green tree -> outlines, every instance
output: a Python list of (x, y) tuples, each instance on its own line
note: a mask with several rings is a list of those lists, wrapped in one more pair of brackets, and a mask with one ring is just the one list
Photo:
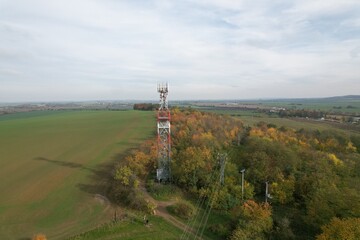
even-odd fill
[(273, 182), (271, 185), (271, 193), (273, 196), (273, 202), (277, 202), (281, 204), (286, 204), (291, 202), (294, 200), (293, 195), (295, 188), (295, 179), (293, 176), (289, 176), (286, 180), (282, 176), (281, 179), (277, 181), (279, 182)]
[(322, 234), (318, 235), (315, 240), (355, 240), (359, 239), (360, 235), (360, 218), (349, 218), (345, 219), (333, 218), (330, 223), (325, 225), (321, 228), (322, 230)]
[(114, 178), (119, 181), (119, 182), (125, 186), (129, 186), (131, 182), (134, 175), (134, 174), (130, 167), (128, 166), (122, 166), (118, 168), (117, 168), (115, 173), (115, 177)]
[(233, 232), (230, 237), (231, 240), (246, 240), (255, 239), (257, 240), (266, 239), (272, 228), (273, 224), (271, 213), (271, 208), (269, 204), (259, 204), (252, 200), (248, 200), (239, 208), (238, 216), (240, 219), (238, 224), (236, 228)]

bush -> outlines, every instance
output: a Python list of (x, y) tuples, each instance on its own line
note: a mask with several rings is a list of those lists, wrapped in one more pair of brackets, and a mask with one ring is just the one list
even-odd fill
[(179, 217), (184, 219), (188, 219), (192, 217), (195, 213), (195, 208), (191, 203), (184, 201), (182, 201), (168, 207), (168, 210), (175, 215)]
[(33, 236), (32, 240), (46, 240), (47, 239), (45, 235), (40, 233), (41, 234), (37, 234)]
[(135, 210), (142, 211), (144, 211), (150, 214), (153, 214), (155, 207), (156, 209), (156, 204), (152, 202), (145, 198), (143, 193), (142, 193), (141, 189), (134, 188), (130, 188), (116, 183), (118, 182), (114, 181), (111, 186), (108, 193), (108, 197), (115, 203), (127, 206)]
[(176, 186), (170, 184), (168, 185), (161, 184), (157, 183), (152, 180), (148, 180), (146, 186), (146, 187), (148, 191), (156, 200), (165, 201), (169, 200), (176, 195), (180, 195), (179, 191)]
[(133, 191), (126, 197), (127, 205), (131, 208), (137, 210), (146, 212), (150, 214), (153, 214), (155, 209), (156, 209), (156, 204), (149, 200), (144, 198), (143, 194), (141, 192), (137, 191)]
[(230, 225), (228, 224), (229, 225), (219, 224), (212, 224), (214, 225), (210, 225), (208, 229), (212, 232), (216, 234), (216, 235), (223, 236), (224, 236), (224, 237), (229, 235), (230, 231)]

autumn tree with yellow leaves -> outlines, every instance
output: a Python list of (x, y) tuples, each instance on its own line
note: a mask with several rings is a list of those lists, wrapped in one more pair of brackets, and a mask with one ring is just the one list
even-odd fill
[[(172, 112), (172, 135), (171, 166), (173, 183), (194, 198), (202, 198), (209, 202), (214, 209), (226, 215), (230, 213), (237, 216), (225, 224), (230, 226), (226, 235), (232, 239), (292, 239), (297, 234), (303, 234), (305, 238), (314, 238), (323, 229), (327, 233), (329, 224), (342, 226), (338, 220), (330, 220), (336, 217), (343, 219), (351, 218), (357, 220), (360, 216), (360, 192), (358, 185), (360, 178), (360, 141), (358, 136), (348, 136), (338, 132), (301, 129), (297, 130), (273, 125), (262, 122), (249, 128), (245, 128), (240, 120), (229, 116), (201, 112), (191, 109), (182, 109), (174, 108)], [(119, 161), (114, 167), (111, 195), (113, 200), (122, 202), (141, 210), (146, 203), (133, 206), (134, 203), (141, 203), (142, 196), (139, 187), (149, 174), (155, 171), (157, 161), (156, 140), (153, 139)], [(219, 179), (220, 167), (218, 153), (229, 153), (225, 169), (224, 184), (220, 186)], [(269, 191), (272, 197), (267, 205), (261, 203), (265, 193), (265, 181), (269, 182)], [(240, 170), (245, 168), (244, 201), (242, 201), (241, 176)], [(349, 231), (357, 231), (351, 227)]]
[(345, 219), (333, 218), (329, 224), (327, 224), (320, 229), (322, 229), (322, 233), (316, 237), (316, 240), (358, 240), (360, 236), (360, 218), (349, 218)]

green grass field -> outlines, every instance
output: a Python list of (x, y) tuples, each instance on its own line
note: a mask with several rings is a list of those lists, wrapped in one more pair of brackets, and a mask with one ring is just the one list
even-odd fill
[(142, 142), (155, 134), (155, 118), (153, 112), (126, 111), (55, 111), (50, 112), (36, 112), (13, 114), (0, 117), (0, 188), (2, 193), (0, 197), (0, 239), (29, 239), (36, 233), (45, 233), (49, 239), (62, 239), (93, 228), (112, 219), (112, 213), (109, 206), (95, 196), (100, 190), (98, 189), (101, 170), (108, 164), (119, 158), (128, 150), (137, 146)]
[(302, 128), (307, 129), (323, 131), (324, 130), (332, 130), (344, 133), (347, 135), (352, 134), (360, 134), (358, 128), (354, 127), (346, 128), (346, 125), (336, 124), (332, 124), (328, 122), (324, 121), (319, 121), (302, 119), (298, 118), (282, 118), (275, 116), (270, 116), (264, 113), (259, 113), (255, 111), (249, 110), (226, 110), (209, 109), (200, 111), (206, 112), (210, 112), (218, 114), (229, 115), (239, 119), (243, 122), (245, 126), (251, 126), (255, 125), (260, 122), (262, 122), (274, 124), (279, 127), (283, 126), (291, 128), (298, 130)]
[(192, 102), (192, 101), (177, 103), (176, 105), (180, 107), (190, 107), (202, 111), (207, 111), (216, 112), (222, 114), (228, 114), (227, 112), (231, 111), (233, 115), (262, 115), (262, 113), (257, 113), (254, 111), (247, 109), (242, 110), (228, 109), (224, 106), (219, 105), (219, 104), (228, 102), (237, 103), (237, 105), (228, 105), (232, 108), (243, 105), (250, 105), (251, 108), (268, 109), (274, 107), (280, 107), (288, 109), (300, 110), (304, 109), (309, 110), (321, 111), (334, 114), (341, 114), (360, 115), (360, 95), (354, 96), (345, 96), (325, 98), (314, 98), (274, 99), (252, 100), (239, 100), (227, 101), (223, 100), (219, 101), (202, 101), (198, 102), (196, 101)]
[(283, 126), (295, 129), (301, 129), (301, 128), (314, 130), (318, 129), (319, 130), (325, 130), (335, 128), (323, 122), (319, 122), (317, 123), (310, 121), (304, 121), (300, 122), (290, 118), (269, 117), (269, 116), (258, 117), (248, 116), (240, 116), (239, 118), (243, 121), (245, 125), (253, 126), (254, 125), (260, 122), (264, 122), (274, 124), (279, 127)]
[(263, 116), (265, 117), (259, 116), (241, 116), (237, 118), (242, 120), (246, 126), (252, 126), (260, 122), (275, 124), (278, 128), (282, 126), (292, 128), (298, 130), (302, 128), (304, 129), (317, 130), (321, 131), (330, 130), (340, 132), (347, 135), (360, 134), (359, 130), (355, 127), (351, 127), (351, 129), (347, 129), (345, 125), (337, 124), (333, 124), (328, 122), (322, 121), (318, 121), (302, 119), (290, 118), (269, 117)]
[(303, 109), (323, 111), (327, 112), (348, 113), (355, 113), (360, 114), (360, 99), (344, 99), (340, 98), (338, 99), (309, 99), (295, 100), (297, 99), (291, 100), (281, 100), (275, 101), (277, 100), (256, 101), (253, 103), (263, 104), (264, 106), (275, 107), (283, 107), (287, 109)]
[(156, 216), (148, 216), (149, 224), (145, 225), (141, 217), (130, 217), (119, 222), (115, 223), (110, 223), (82, 234), (72, 237), (68, 240), (95, 240), (102, 239), (113, 240), (117, 239), (128, 240), (132, 240), (136, 239), (143, 240), (164, 239), (163, 240), (169, 239), (175, 240), (180, 238), (182, 231), (166, 221), (160, 217)]

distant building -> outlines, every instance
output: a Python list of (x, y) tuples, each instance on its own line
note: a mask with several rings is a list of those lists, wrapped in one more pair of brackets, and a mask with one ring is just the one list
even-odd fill
[(360, 117), (353, 117), (352, 123), (359, 123), (360, 121)]
[(273, 107), (270, 109), (270, 113), (279, 113), (280, 111), (284, 111), (287, 109), (280, 107)]

